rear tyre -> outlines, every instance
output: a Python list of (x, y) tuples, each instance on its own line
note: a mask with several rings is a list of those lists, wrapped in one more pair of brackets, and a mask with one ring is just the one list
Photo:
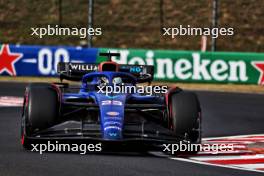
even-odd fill
[(200, 105), (197, 97), (195, 93), (182, 91), (181, 92), (173, 94), (171, 97), (171, 104), (170, 109), (171, 119), (171, 123), (173, 131), (178, 135), (185, 136), (185, 139), (191, 142), (192, 143), (200, 143), (201, 141), (201, 120), (200, 116), (201, 112)]
[(24, 101), (22, 120), (21, 129), (21, 142), (24, 147), (28, 149), (31, 143), (28, 138), (34, 134), (34, 133), (39, 131), (50, 127), (56, 124), (58, 120), (59, 116), (60, 101), (59, 98), (58, 93), (55, 88), (51, 85), (46, 83), (35, 83), (29, 85), (26, 90)]

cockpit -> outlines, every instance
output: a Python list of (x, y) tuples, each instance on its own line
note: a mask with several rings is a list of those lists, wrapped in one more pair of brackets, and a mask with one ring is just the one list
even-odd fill
[[(101, 77), (97, 77), (97, 85), (109, 85), (109, 79), (107, 77), (103, 76)], [(116, 77), (112, 78), (112, 84), (115, 85), (120, 85), (124, 82), (123, 81), (121, 77)]]

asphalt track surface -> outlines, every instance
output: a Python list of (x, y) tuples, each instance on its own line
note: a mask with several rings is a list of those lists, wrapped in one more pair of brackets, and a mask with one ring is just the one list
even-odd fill
[[(36, 152), (25, 151), (20, 144), (20, 118), (21, 108), (17, 107), (0, 107), (0, 176), (34, 176), (38, 175), (42, 176), (63, 175), (86, 175), (98, 175), (102, 176), (107, 175), (129, 175), (133, 176), (154, 175), (160, 176), (164, 175), (183, 176), (233, 176), (231, 175), (243, 176), (264, 175), (260, 173), (213, 166), (204, 165), (175, 160), (170, 160), (167, 158), (161, 158), (146, 154), (146, 155), (134, 153), (110, 154), (92, 154), (82, 155), (74, 153), (46, 153), (42, 155)], [(201, 92), (197, 92), (200, 99), (203, 112), (203, 137), (251, 134), (264, 133), (263, 129), (264, 119), (264, 95), (258, 94), (225, 93), (213, 92)], [(26, 84), (18, 83), (2, 83), (0, 85), (0, 96), (22, 96)]]

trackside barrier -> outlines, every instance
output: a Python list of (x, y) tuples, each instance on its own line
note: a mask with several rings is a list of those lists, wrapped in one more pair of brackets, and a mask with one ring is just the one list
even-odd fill
[(68, 62), (79, 62), (83, 63), (88, 62), (92, 63), (96, 62), (96, 57), (98, 52), (97, 48), (88, 49), (79, 47), (49, 46), (41, 46), (19, 45), (12, 45), (4, 44), (0, 46), (1, 50), (0, 51), (0, 75), (23, 76), (52, 76), (56, 75), (57, 63), (61, 61)]
[[(152, 50), (130, 49), (120, 49), (100, 48), (99, 52), (105, 52), (109, 51), (114, 52), (120, 52), (121, 56), (120, 58), (113, 57), (113, 60), (121, 64), (147, 64), (155, 66), (155, 80), (169, 81), (174, 82), (220, 83), (254, 84), (264, 84), (264, 53), (254, 53), (232, 52), (210, 52), (188, 51), (164, 50)], [(100, 62), (104, 58), (99, 57), (96, 61)]]
[(23, 76), (56, 76), (56, 66), (59, 61), (85, 63), (85, 62), (94, 63), (98, 63), (106, 59), (105, 58), (98, 56), (98, 52), (120, 52), (121, 56), (120, 58), (115, 57), (111, 58), (118, 63), (123, 64), (146, 64), (155, 66), (155, 73), (154, 78), (157, 80), (172, 82), (186, 82), (209, 83), (225, 83), (248, 84), (264, 84), (264, 53), (227, 52), (210, 52), (188, 51), (166, 50), (154, 50), (132, 49), (95, 48), (68, 47), (62, 46), (41, 46), (19, 45), (12, 45), (4, 44), (0, 46), (0, 75)]

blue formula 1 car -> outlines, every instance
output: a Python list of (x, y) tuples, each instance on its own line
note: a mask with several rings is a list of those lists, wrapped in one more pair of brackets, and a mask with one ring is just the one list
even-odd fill
[[(58, 71), (61, 80), (79, 81), (82, 84), (56, 83), (52, 84), (48, 83), (32, 83), (27, 86), (25, 93), (22, 117), (21, 134), (22, 145), (28, 149), (33, 142), (44, 140), (56, 140), (97, 142), (128, 145), (131, 143), (141, 144), (149, 146), (159, 146), (165, 143), (174, 143), (181, 140), (185, 140), (194, 143), (201, 143), (201, 108), (197, 97), (194, 93), (183, 90), (177, 87), (171, 88), (164, 92), (149, 94), (144, 91), (144, 87), (148, 87), (153, 79), (154, 70), (154, 66), (138, 65), (120, 65), (111, 61), (112, 56), (119, 56), (119, 53), (101, 53), (100, 55), (107, 56), (110, 60), (99, 64), (69, 63), (58, 63)], [(120, 91), (118, 92), (111, 89), (116, 86), (120, 88), (135, 88), (129, 92)], [(140, 92), (137, 92), (139, 84), (144, 85)]]

